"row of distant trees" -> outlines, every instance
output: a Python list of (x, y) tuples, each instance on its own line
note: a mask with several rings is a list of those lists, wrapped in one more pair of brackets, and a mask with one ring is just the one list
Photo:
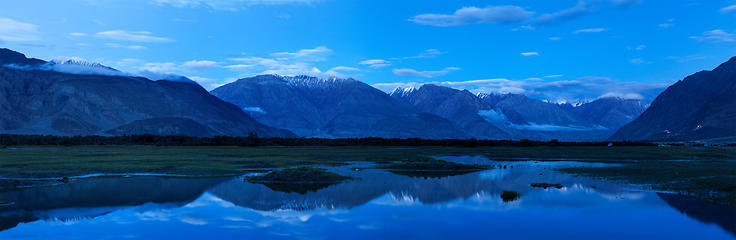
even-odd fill
[(252, 133), (246, 137), (220, 136), (208, 137), (174, 136), (164, 136), (148, 134), (140, 134), (117, 136), (100, 136), (96, 135), (82, 136), (29, 135), (22, 135), (0, 134), (0, 146), (32, 145), (147, 145), (170, 146), (281, 146), (418, 146), (476, 147), (491, 147), (498, 146), (521, 147), (552, 146), (656, 146), (656, 144), (645, 142), (631, 142), (627, 141), (609, 142), (564, 142), (556, 140), (547, 141), (519, 140), (489, 140), (467, 139), (431, 139), (409, 138), (405, 139), (369, 137), (363, 138), (340, 138), (336, 139), (320, 138), (281, 138), (277, 137), (269, 138), (261, 138)]

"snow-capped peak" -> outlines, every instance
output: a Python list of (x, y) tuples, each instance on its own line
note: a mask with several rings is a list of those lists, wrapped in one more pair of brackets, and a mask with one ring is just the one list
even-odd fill
[(407, 88), (402, 87), (398, 87), (389, 94), (390, 96), (397, 97), (403, 97), (417, 90), (417, 89), (412, 86), (411, 86)]
[(93, 63), (77, 60), (70, 59), (65, 61), (63, 60), (59, 60), (55, 59), (50, 61), (52, 63), (58, 65), (73, 65), (84, 66), (89, 67), (102, 68), (115, 71), (120, 71), (113, 68), (103, 65), (99, 63)]
[(299, 86), (314, 88), (324, 88), (334, 86), (337, 84), (342, 83), (356, 81), (351, 78), (346, 79), (342, 79), (334, 77), (330, 77), (325, 79), (324, 78), (320, 78), (303, 75), (296, 76), (279, 76), (292, 85)]

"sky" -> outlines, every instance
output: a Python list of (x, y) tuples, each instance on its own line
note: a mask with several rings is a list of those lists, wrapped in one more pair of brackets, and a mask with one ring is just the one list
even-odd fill
[(42, 60), (76, 60), (100, 63), (125, 72), (150, 77), (175, 74), (188, 77), (209, 90), (236, 80), (261, 74), (302, 75), (321, 77), (355, 78), (388, 93), (397, 87), (417, 87), (429, 83), (480, 93), (515, 93), (553, 102), (577, 102), (612, 96), (640, 100), (649, 103), (668, 86), (695, 72), (712, 69), (736, 55), (736, 0), (575, 0), (533, 1), (333, 0), (25, 0), (21, 1), (1, 0), (0, 5), (0, 48), (8, 48)]

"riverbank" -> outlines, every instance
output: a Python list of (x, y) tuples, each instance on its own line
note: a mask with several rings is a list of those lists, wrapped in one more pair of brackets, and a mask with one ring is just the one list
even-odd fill
[(599, 178), (611, 181), (637, 185), (643, 188), (658, 191), (670, 192), (697, 197), (716, 203), (726, 204), (736, 208), (736, 176), (734, 172), (736, 168), (736, 161), (732, 160), (677, 160), (671, 161), (661, 160), (657, 161), (649, 160), (634, 162), (620, 166), (595, 168), (585, 167), (575, 167), (556, 169), (561, 172)]
[(295, 166), (315, 165), (340, 166), (353, 162), (368, 162), (378, 164), (388, 164), (423, 156), (483, 156), (491, 160), (513, 160), (517, 161), (534, 160), (552, 161), (556, 160), (619, 163), (630, 163), (620, 167), (600, 168), (568, 168), (559, 170), (567, 173), (597, 177), (639, 185), (651, 189), (692, 195), (715, 202), (725, 203), (733, 206), (736, 201), (736, 177), (732, 174), (736, 166), (736, 147), (665, 147), (625, 146), (603, 147), (599, 146), (517, 147), (381, 147), (377, 146), (319, 147), (229, 147), (133, 146), (18, 146), (0, 148), (0, 191), (10, 191), (18, 187), (60, 183), (64, 177), (70, 178), (94, 174), (122, 176), (130, 174), (145, 174), (178, 177), (200, 177), (233, 176), (259, 169), (277, 169)]

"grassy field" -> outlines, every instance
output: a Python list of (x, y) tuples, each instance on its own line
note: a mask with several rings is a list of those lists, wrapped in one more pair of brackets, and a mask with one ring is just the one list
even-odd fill
[(583, 168), (582, 167), (557, 169), (563, 172), (601, 178), (606, 180), (639, 185), (646, 188), (671, 192), (694, 196), (714, 202), (736, 206), (736, 162), (732, 160), (704, 160), (670, 161), (662, 160), (658, 161), (644, 161), (617, 167), (595, 168)]
[(99, 173), (107, 174), (148, 173), (193, 176), (225, 176), (243, 174), (245, 169), (264, 168), (281, 168), (290, 166), (319, 164), (337, 166), (356, 161), (386, 163), (424, 156), (463, 155), (480, 155), (497, 160), (568, 160), (602, 162), (625, 162), (634, 164), (612, 168), (570, 168), (561, 170), (573, 174), (582, 174), (649, 186), (653, 188), (690, 194), (720, 202), (734, 202), (736, 182), (736, 147), (626, 147), (622, 146), (606, 147), (484, 147), (468, 148), (446, 147), (403, 147), (399, 148), (381, 147), (182, 147), (160, 146), (79, 146), (57, 147), (20, 146), (0, 148), (0, 178), (0, 187), (6, 190), (15, 186), (29, 185), (34, 183), (18, 180), (31, 178), (56, 179)]

